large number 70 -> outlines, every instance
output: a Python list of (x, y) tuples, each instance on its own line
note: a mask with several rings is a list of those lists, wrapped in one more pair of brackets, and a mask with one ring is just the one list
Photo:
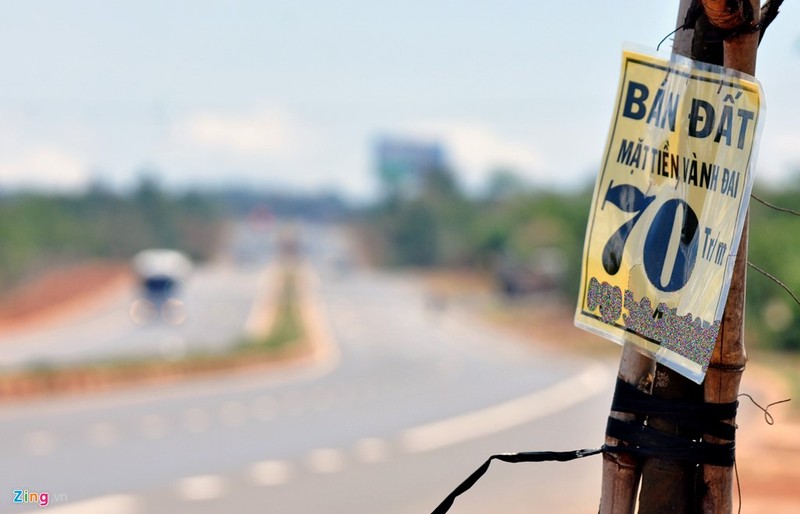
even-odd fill
[[(698, 244), (698, 218), (692, 208), (682, 199), (670, 199), (663, 203), (656, 213), (646, 234), (643, 250), (644, 267), (648, 280), (658, 289), (665, 292), (674, 292), (684, 287), (690, 278), (696, 261)], [(613, 234), (604, 247), (602, 255), (602, 263), (607, 273), (614, 275), (619, 271), (625, 246), (634, 227), (655, 199), (656, 195), (647, 195), (635, 186), (628, 184), (614, 185), (613, 179), (608, 186), (603, 205), (608, 201), (623, 211), (635, 214)], [(674, 237), (676, 230), (680, 232)]]

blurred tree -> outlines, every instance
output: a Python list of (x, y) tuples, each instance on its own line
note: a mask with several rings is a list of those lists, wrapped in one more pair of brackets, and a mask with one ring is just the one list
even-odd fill
[[(797, 263), (797, 257), (800, 253), (800, 239), (794, 236), (800, 232), (800, 217), (771, 209), (757, 201), (752, 201), (751, 208), (749, 258), (751, 262), (779, 279), (792, 291), (800, 294), (800, 267)], [(748, 272), (747, 287), (747, 326), (750, 333), (754, 335), (759, 344), (770, 348), (800, 350), (800, 306), (793, 302), (790, 296), (771, 280), (757, 272)], [(800, 189), (795, 185), (778, 190), (756, 188), (756, 195), (774, 205), (800, 211)]]
[[(565, 298), (572, 298), (578, 290), (585, 229), (592, 193), (590, 185), (576, 192), (531, 191), (510, 186), (515, 181), (504, 172), (497, 172), (494, 192), (481, 199), (470, 199), (462, 194), (450, 173), (442, 172), (432, 176), (428, 187), (414, 200), (391, 199), (375, 207), (361, 217), (360, 227), (377, 262), (398, 266), (471, 266), (480, 271), (497, 272), (504, 263), (523, 264), (537, 261), (542, 254), (550, 260), (558, 254), (564, 271), (557, 286)], [(792, 290), (800, 294), (800, 267), (796, 264), (800, 251), (800, 218), (777, 211), (752, 201), (749, 260), (783, 281)], [(769, 348), (800, 351), (800, 307), (776, 284), (756, 271), (748, 274), (747, 327), (755, 342)], [(796, 185), (774, 190), (756, 187), (756, 194), (774, 204), (800, 211), (800, 188)]]
[(214, 200), (198, 193), (175, 196), (162, 191), (155, 180), (144, 178), (131, 195), (119, 195), (100, 185), (91, 186), (85, 193), (76, 195), (32, 193), (6, 195), (0, 201), (0, 289), (22, 281), (46, 268), (74, 263), (82, 260), (98, 258), (127, 259), (142, 249), (152, 247), (169, 247), (185, 251), (196, 259), (207, 259), (215, 249), (221, 228), (220, 212)]
[(491, 172), (486, 187), (486, 197), (488, 201), (499, 202), (508, 200), (515, 196), (523, 194), (531, 188), (520, 176), (513, 171), (507, 168), (498, 168)]

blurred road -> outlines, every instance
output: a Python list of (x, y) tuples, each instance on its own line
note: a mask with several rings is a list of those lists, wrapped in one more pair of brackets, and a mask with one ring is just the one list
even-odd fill
[(262, 296), (270, 291), (273, 269), (269, 265), (274, 253), (274, 231), (255, 230), (242, 223), (233, 227), (227, 250), (219, 262), (198, 266), (178, 294), (184, 303), (185, 322), (175, 325), (162, 322), (135, 323), (130, 314), (132, 302), (141, 295), (137, 287), (122, 290), (107, 303), (64, 323), (38, 330), (34, 327), (29, 331), (0, 334), (0, 368), (12, 369), (27, 366), (57, 365), (114, 358), (151, 356), (177, 358), (189, 351), (222, 352), (241, 340), (243, 328), (252, 321)]
[[(343, 240), (335, 231), (309, 226), (304, 237), (307, 259), (316, 279), (311, 282), (311, 296), (325, 315), (330, 347), (324, 360), (271, 370), (82, 397), (40, 401), (0, 408), (0, 494), (2, 512), (40, 512), (33, 504), (12, 504), (13, 489), (50, 493), (48, 510), (59, 514), (218, 513), (427, 513), (491, 453), (527, 450), (564, 450), (601, 445), (616, 365), (570, 361), (490, 329), (460, 312), (432, 310), (421, 288), (406, 277), (353, 268)], [(595, 510), (599, 499), (600, 456), (570, 463), (494, 465), (486, 478), (456, 503), (453, 513), (584, 512)]]

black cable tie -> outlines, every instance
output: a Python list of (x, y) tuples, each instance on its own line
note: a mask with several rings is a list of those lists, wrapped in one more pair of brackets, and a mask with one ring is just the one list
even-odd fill
[(733, 441), (722, 443), (713, 443), (702, 440), (696, 440), (672, 434), (665, 433), (645, 425), (641, 421), (627, 422), (609, 417), (606, 432), (607, 436), (617, 439), (628, 445), (605, 446), (603, 450), (612, 453), (628, 453), (639, 457), (677, 460), (728, 467), (732, 466), (735, 461), (735, 445)]
[(537, 452), (530, 452), (508, 453), (493, 455), (486, 460), (483, 464), (449, 494), (432, 512), (432, 514), (444, 514), (451, 508), (456, 498), (460, 495), (468, 490), (487, 472), (492, 460), (498, 460), (511, 463), (556, 461), (563, 462), (598, 454), (602, 452), (602, 448), (586, 449), (558, 452), (547, 451)]
[[(622, 442), (618, 445), (605, 445), (600, 448), (557, 452), (550, 451), (507, 453), (492, 455), (460, 484), (433, 510), (431, 514), (443, 514), (449, 511), (457, 497), (470, 489), (488, 470), (492, 461), (497, 460), (510, 463), (555, 461), (564, 462), (602, 453), (626, 453), (642, 458), (671, 459), (726, 467), (735, 466), (735, 426), (725, 421), (735, 418), (739, 401), (723, 403), (692, 402), (669, 400), (652, 396), (623, 381), (618, 379), (610, 410), (637, 415), (640, 419), (626, 422), (609, 416), (605, 434)], [(679, 425), (691, 428), (700, 433), (718, 438), (729, 442), (713, 443), (700, 439), (694, 439), (659, 431), (645, 424), (644, 419), (648, 416), (660, 417)]]
[(634, 386), (618, 379), (611, 407), (612, 411), (628, 413), (643, 416), (655, 416), (721, 439), (731, 440), (735, 439), (735, 426), (725, 421), (736, 417), (738, 402), (718, 403), (691, 402), (675, 400), (668, 400), (650, 395), (639, 390)]

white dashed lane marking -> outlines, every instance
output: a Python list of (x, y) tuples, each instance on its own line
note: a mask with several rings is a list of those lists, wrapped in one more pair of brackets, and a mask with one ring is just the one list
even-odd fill
[(141, 418), (139, 425), (141, 434), (148, 439), (161, 439), (167, 435), (167, 422), (163, 417), (155, 414), (148, 414)]
[(184, 478), (177, 483), (176, 492), (181, 499), (188, 501), (206, 501), (220, 498), (227, 492), (228, 486), (226, 481), (223, 477), (216, 475), (202, 475)]
[(89, 426), (88, 431), (88, 438), (91, 445), (97, 447), (103, 448), (111, 446), (116, 443), (119, 438), (120, 433), (116, 425), (108, 422), (98, 422)]
[(192, 433), (198, 433), (203, 432), (209, 428), (210, 424), (210, 418), (208, 414), (205, 410), (198, 408), (190, 408), (183, 413), (183, 425), (185, 429)]
[(38, 456), (43, 456), (51, 454), (55, 449), (57, 440), (55, 434), (49, 431), (43, 430), (38, 430), (29, 433), (26, 438), (25, 444), (28, 452), (33, 455)]
[(314, 473), (327, 474), (335, 473), (341, 471), (345, 468), (346, 462), (345, 454), (342, 450), (334, 448), (323, 448), (311, 451), (308, 455), (306, 460), (310, 471)]
[(247, 422), (248, 416), (248, 411), (245, 404), (237, 401), (228, 401), (221, 406), (219, 413), (220, 422), (225, 426), (230, 427), (238, 427), (243, 425)]
[(363, 438), (356, 442), (353, 449), (355, 457), (362, 462), (367, 463), (373, 463), (382, 462), (387, 460), (390, 452), (388, 443), (384, 440), (376, 438)]
[[(591, 366), (582, 372), (529, 395), (502, 403), (486, 409), (401, 431), (399, 440), (364, 437), (342, 448), (318, 448), (295, 460), (267, 460), (256, 462), (237, 472), (235, 477), (209, 474), (187, 477), (173, 482), (172, 489), (178, 498), (190, 502), (208, 501), (225, 497), (235, 483), (247, 482), (252, 486), (275, 487), (301, 479), (303, 473), (329, 475), (346, 471), (348, 466), (371, 465), (388, 461), (399, 452), (415, 453), (435, 450), (481, 437), (550, 415), (584, 401), (605, 387), (605, 370), (598, 366)], [(305, 394), (295, 390), (276, 395), (262, 395), (248, 401), (229, 400), (204, 409), (190, 408), (172, 418), (155, 413), (143, 415), (135, 426), (141, 436), (151, 440), (165, 438), (172, 430), (176, 433), (198, 433), (208, 431), (216, 420), (220, 427), (233, 428), (256, 422), (268, 422), (280, 416), (296, 416), (313, 411), (321, 412), (379, 396), (383, 389), (373, 384), (365, 388), (354, 385), (342, 385), (335, 388), (317, 388)], [(58, 514), (138, 514), (139, 499), (128, 495), (115, 495), (62, 506), (54, 504), (50, 510)], [(58, 434), (47, 430), (29, 432), (24, 442), (27, 451), (34, 456), (46, 456), (55, 451), (60, 441)], [(108, 422), (97, 422), (86, 426), (89, 443), (96, 447), (108, 447), (118, 442), (122, 433), (118, 425)], [(461, 371), (444, 363), (440, 366), (443, 375), (458, 375)]]
[(250, 467), (248, 475), (257, 485), (270, 486), (275, 486), (287, 483), (291, 480), (293, 473), (292, 465), (284, 461), (276, 460), (269, 460), (256, 463)]
[(278, 405), (277, 401), (270, 396), (263, 395), (265, 396), (260, 396), (253, 400), (251, 406), (251, 411), (254, 418), (262, 422), (266, 422), (275, 418)]

